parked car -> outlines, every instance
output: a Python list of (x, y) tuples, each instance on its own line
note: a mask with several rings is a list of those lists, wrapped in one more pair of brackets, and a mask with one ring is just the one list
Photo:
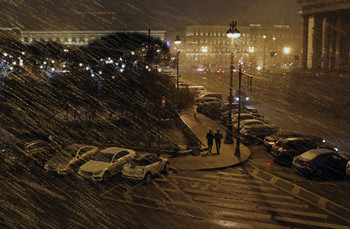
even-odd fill
[(257, 144), (263, 142), (264, 137), (268, 135), (270, 135), (277, 132), (277, 128), (268, 124), (255, 124), (257, 125), (244, 126), (240, 131), (240, 133), (247, 144)]
[[(261, 120), (255, 119), (244, 119), (246, 120), (242, 120), (240, 123), (240, 129), (241, 129), (246, 126), (259, 125), (259, 124), (262, 125), (267, 123)], [(234, 124), (233, 127), (235, 129), (239, 128), (238, 127), (238, 122)]]
[[(242, 121), (248, 119), (262, 119), (258, 117), (251, 113), (246, 113), (244, 112), (240, 114), (240, 120)], [(220, 117), (221, 122), (224, 124), (226, 124), (228, 120), (228, 116), (229, 112), (227, 111), (228, 112), (223, 112)], [(232, 110), (232, 123), (234, 124), (238, 122), (238, 110)]]
[(221, 104), (222, 102), (221, 100), (215, 97), (200, 97), (202, 98), (198, 98), (195, 100), (197, 105), (199, 105), (203, 103), (210, 102), (217, 102)]
[[(226, 103), (222, 103), (220, 110), (222, 114), (224, 112), (228, 113), (229, 107), (229, 102), (224, 102)], [(238, 111), (239, 104), (234, 102), (232, 104), (232, 108), (233, 110), (237, 110)]]
[(98, 181), (107, 180), (112, 176), (121, 171), (124, 165), (134, 158), (136, 154), (134, 150), (117, 147), (110, 147), (105, 149), (104, 149), (98, 153), (95, 157), (81, 166), (78, 171), (79, 175), (83, 177), (91, 179), (94, 181)]
[(300, 155), (294, 157), (293, 166), (296, 170), (298, 172), (306, 176), (312, 176), (310, 175), (321, 176), (331, 177), (334, 176), (346, 176), (346, 166), (349, 160), (349, 159), (333, 150), (325, 148), (317, 148), (319, 149), (314, 149), (306, 151)]
[(145, 154), (134, 158), (131, 162), (125, 165), (124, 166), (122, 172), (123, 176), (130, 179), (139, 180), (143, 180), (147, 183), (149, 183), (154, 175), (161, 174), (159, 173), (163, 171), (167, 172), (169, 169), (169, 162), (167, 158), (159, 157), (154, 156), (150, 154)]
[[(277, 141), (284, 138), (301, 137), (308, 137), (313, 139), (317, 139), (319, 137), (308, 135), (302, 134), (295, 132), (277, 132), (277, 133), (265, 137), (264, 140), (264, 144), (267, 150), (267, 151), (271, 151), (273, 146), (275, 145)], [(318, 140), (326, 142), (324, 141), (326, 140), (321, 139)]]
[(220, 112), (218, 112), (221, 106), (221, 102), (219, 101), (211, 101), (207, 102), (199, 103), (197, 106), (197, 111), (215, 120), (219, 119), (220, 117)]
[(347, 163), (346, 168), (346, 175), (350, 176), (350, 159)]
[(210, 97), (214, 97), (220, 100), (222, 100), (222, 94), (220, 93), (206, 92), (202, 93), (199, 97), (200, 98)]
[(293, 158), (309, 150), (319, 148), (323, 148), (334, 149), (330, 145), (326, 144), (323, 139), (319, 138), (314, 139), (310, 138), (301, 137), (298, 137), (294, 138), (286, 138), (278, 140), (274, 146), (272, 148), (271, 152), (275, 157), (276, 155), (276, 162), (289, 166), (291, 166), (293, 161)]
[(94, 146), (79, 144), (73, 144), (66, 147), (60, 151), (54, 156), (46, 162), (44, 168), (48, 171), (56, 172), (59, 174), (66, 174), (71, 173), (75, 171), (83, 164), (94, 157), (98, 152), (98, 147)]

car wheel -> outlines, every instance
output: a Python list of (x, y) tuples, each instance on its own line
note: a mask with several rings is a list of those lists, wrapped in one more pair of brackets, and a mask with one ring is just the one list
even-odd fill
[(169, 163), (167, 163), (164, 165), (163, 172), (168, 173), (170, 169), (170, 167)]
[(107, 170), (103, 175), (103, 181), (106, 181), (110, 179), (111, 175)]
[(149, 184), (150, 183), (152, 178), (151, 173), (147, 173), (145, 176), (144, 180), (146, 184)]

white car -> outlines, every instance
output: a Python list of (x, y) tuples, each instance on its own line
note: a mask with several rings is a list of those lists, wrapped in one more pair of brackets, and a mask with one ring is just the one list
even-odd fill
[(60, 151), (54, 156), (47, 161), (44, 166), (44, 169), (48, 171), (56, 172), (61, 175), (71, 173), (84, 163), (94, 157), (98, 152), (98, 147), (89, 145), (77, 144), (71, 144)]
[(144, 154), (136, 157), (129, 163), (125, 165), (124, 166), (122, 170), (122, 175), (127, 178), (132, 179), (139, 180), (143, 180), (147, 183), (149, 183), (154, 175), (161, 174), (159, 173), (163, 171), (166, 172), (169, 170), (169, 162), (167, 158), (159, 157), (152, 156), (151, 154)]
[(134, 158), (136, 154), (134, 150), (124, 148), (116, 147), (111, 147), (104, 149), (100, 152), (92, 159), (86, 163), (81, 166), (78, 171), (79, 175), (86, 178), (92, 179), (93, 181), (97, 181), (108, 180), (112, 176), (121, 171), (124, 165)]

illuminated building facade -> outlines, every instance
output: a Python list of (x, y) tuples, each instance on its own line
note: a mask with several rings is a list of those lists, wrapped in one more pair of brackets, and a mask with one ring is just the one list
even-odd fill
[(242, 59), (247, 68), (265, 67), (266, 69), (279, 68), (284, 66), (299, 65), (301, 53), (302, 33), (301, 28), (292, 28), (288, 25), (283, 25), (263, 26), (259, 24), (251, 24), (247, 26), (236, 25), (241, 34), (239, 38), (232, 40), (225, 35), (229, 26), (217, 26), (195, 25), (187, 26), (184, 33), (184, 43), (181, 49), (183, 61), (193, 66), (197, 66), (201, 65), (208, 66), (228, 66), (230, 62), (230, 56), (233, 51), (235, 64)]
[(150, 37), (158, 38), (164, 41), (165, 37), (165, 31), (157, 30), (150, 30), (152, 31), (144, 30), (111, 30), (109, 31), (21, 31), (21, 41), (26, 44), (30, 44), (36, 41), (45, 41), (43, 42), (53, 41), (67, 45), (74, 45), (81, 46), (88, 45), (88, 43), (96, 39), (116, 33), (138, 33), (148, 35), (150, 31)]

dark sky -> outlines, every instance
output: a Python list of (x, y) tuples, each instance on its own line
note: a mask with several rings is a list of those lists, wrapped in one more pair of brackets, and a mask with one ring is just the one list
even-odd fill
[(188, 25), (195, 24), (226, 25), (232, 20), (236, 20), (240, 25), (248, 25), (249, 23), (272, 24), (284, 24), (301, 25), (301, 19), (298, 13), (301, 7), (297, 4), (295, 0), (123, 0), (36, 0), (1, 0), (1, 15), (0, 27), (9, 26), (18, 26), (23, 29), (32, 30), (91, 30), (136, 29), (151, 29), (174, 30)]

